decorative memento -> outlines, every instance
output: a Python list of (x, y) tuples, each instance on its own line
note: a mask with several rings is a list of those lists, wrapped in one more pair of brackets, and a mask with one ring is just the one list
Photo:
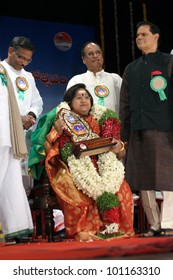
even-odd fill
[(115, 145), (115, 143), (110, 143), (112, 142), (111, 138), (107, 137), (100, 137), (95, 133), (92, 132), (88, 124), (83, 118), (71, 111), (64, 108), (63, 108), (59, 111), (58, 115), (63, 121), (66, 125), (66, 129), (65, 127), (66, 132), (72, 136), (72, 140), (74, 145), (74, 150), (73, 152), (77, 158), (88, 155), (89, 156), (98, 154), (109, 151), (111, 146)]
[(72, 136), (73, 143), (74, 142), (78, 142), (84, 140), (86, 140), (99, 137), (99, 136), (91, 131), (89, 126), (87, 122), (82, 118), (78, 115), (73, 112), (68, 110), (64, 108), (63, 108), (59, 111), (58, 115), (66, 125), (66, 132)]
[(112, 143), (112, 142), (111, 138), (107, 138), (99, 137), (100, 138), (96, 138), (88, 140), (75, 143), (74, 142), (74, 147), (75, 147), (73, 152), (77, 159), (78, 158), (85, 156), (88, 156), (95, 155), (107, 152), (110, 150), (111, 146), (115, 145), (115, 143)]

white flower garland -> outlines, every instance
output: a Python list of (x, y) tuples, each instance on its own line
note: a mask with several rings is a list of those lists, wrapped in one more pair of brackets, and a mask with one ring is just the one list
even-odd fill
[[(106, 191), (115, 194), (119, 189), (123, 181), (124, 177), (124, 166), (121, 161), (118, 160), (115, 154), (111, 152), (109, 152), (98, 155), (98, 167), (99, 173), (96, 169), (91, 160), (89, 156), (82, 157), (78, 159), (73, 155), (69, 156), (67, 160), (71, 175), (72, 175), (74, 183), (79, 190), (91, 197), (95, 200), (100, 196)], [(106, 107), (99, 105), (94, 104), (91, 109), (91, 114), (95, 119), (99, 120), (102, 116), (105, 111), (106, 111)], [(57, 112), (63, 108), (70, 110), (70, 108), (67, 102), (61, 102), (57, 108)]]
[(63, 108), (68, 110), (72, 110), (71, 109), (67, 102), (61, 102), (57, 107), (57, 113)]
[(102, 116), (105, 111), (106, 111), (106, 107), (100, 105), (94, 104), (91, 109), (90, 113), (95, 119), (99, 120)]
[(79, 159), (76, 159), (74, 155), (68, 157), (68, 165), (73, 178), (74, 183), (79, 190), (91, 197), (95, 200), (102, 195), (105, 191), (110, 192), (114, 194), (118, 191), (123, 181), (124, 177), (124, 167), (121, 161), (118, 160), (115, 154), (111, 152), (107, 152), (99, 155), (98, 158), (98, 168), (99, 172), (98, 173), (89, 156), (86, 156)]

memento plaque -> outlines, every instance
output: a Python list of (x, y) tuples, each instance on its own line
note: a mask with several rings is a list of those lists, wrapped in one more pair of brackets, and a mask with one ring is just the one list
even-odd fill
[(89, 139), (91, 140), (86, 140), (74, 143), (74, 155), (78, 158), (85, 156), (88, 156), (100, 154), (106, 152), (107, 152), (110, 150), (111, 146), (115, 145), (115, 143), (112, 143), (112, 139), (110, 138), (98, 137), (100, 138)]

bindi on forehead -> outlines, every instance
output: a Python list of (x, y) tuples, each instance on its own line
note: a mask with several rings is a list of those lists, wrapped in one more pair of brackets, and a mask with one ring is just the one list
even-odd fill
[(88, 94), (85, 90), (81, 89), (82, 90), (78, 90), (76, 94), (77, 95), (88, 95)]
[(86, 93), (80, 93), (75, 95), (77, 96), (75, 97), (80, 97), (78, 96), (84, 97), (88, 97), (90, 96)]

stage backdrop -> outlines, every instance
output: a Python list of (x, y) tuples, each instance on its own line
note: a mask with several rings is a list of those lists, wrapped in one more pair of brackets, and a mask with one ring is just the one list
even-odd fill
[(44, 105), (43, 114), (50, 110), (62, 101), (62, 97), (68, 81), (72, 76), (86, 71), (86, 69), (82, 62), (80, 51), (83, 43), (89, 40), (95, 40), (95, 31), (94, 27), (69, 24), (45, 21), (16, 18), (17, 17), (10, 17), (0, 16), (0, 36), (1, 40), (0, 47), (0, 56), (1, 60), (6, 59), (8, 47), (10, 42), (14, 36), (25, 36), (30, 38), (34, 45), (36, 50), (33, 56), (33, 61), (25, 69), (32, 72), (35, 78), (37, 86), (43, 99)]

